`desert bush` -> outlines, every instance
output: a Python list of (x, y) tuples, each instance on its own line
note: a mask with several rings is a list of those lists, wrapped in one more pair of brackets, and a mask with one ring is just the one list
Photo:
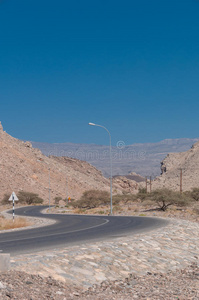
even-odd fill
[(195, 214), (199, 215), (199, 208), (194, 208), (193, 211)]
[(77, 214), (85, 214), (86, 213), (86, 209), (78, 208), (76, 209), (75, 209), (74, 213)]
[(100, 210), (99, 212), (98, 210), (98, 214), (105, 214), (104, 210)]
[[(110, 205), (110, 196), (109, 192), (96, 190), (88, 190), (90, 191), (86, 191), (78, 201), (69, 204), (75, 208), (83, 208), (90, 209), (103, 206)], [(112, 197), (112, 202), (113, 206), (114, 206), (118, 205), (119, 207), (120, 202), (126, 203), (133, 202), (137, 200), (137, 196), (136, 195), (128, 194), (122, 194), (124, 195), (117, 194)]]
[(147, 194), (147, 192), (146, 188), (143, 188), (139, 187), (138, 192), (138, 193), (143, 194)]
[(62, 197), (56, 196), (54, 199), (54, 201), (55, 205), (59, 205), (59, 201), (63, 200), (62, 199)]
[(154, 204), (154, 201), (150, 199), (145, 199), (147, 200), (143, 200), (142, 203), (143, 206), (150, 206)]
[(83, 208), (90, 209), (109, 204), (110, 200), (110, 198), (109, 193), (105, 191), (93, 190), (87, 190), (89, 191), (85, 191), (82, 196), (78, 201), (71, 203), (72, 206), (76, 208)]
[(130, 204), (130, 203), (138, 201), (137, 200), (137, 195), (131, 194), (127, 194), (129, 195), (125, 195), (123, 199), (124, 203), (126, 204), (126, 203)]
[(133, 202), (137, 200), (137, 195), (130, 194), (126, 194), (120, 195), (116, 194), (118, 195), (114, 195), (112, 201), (113, 199), (113, 205), (117, 205), (121, 202), (125, 203), (126, 204), (130, 202)]
[(35, 197), (33, 200), (29, 200), (29, 203), (26, 204), (42, 204), (44, 200), (43, 199), (39, 197)]
[(190, 191), (185, 193), (193, 199), (193, 200), (198, 201), (199, 201), (199, 188), (194, 188)]
[(148, 194), (147, 193), (147, 198), (143, 199), (151, 200), (157, 203), (159, 207), (160, 210), (165, 211), (168, 207), (172, 205), (181, 206), (186, 206), (191, 200), (192, 199), (185, 194), (178, 192), (173, 191), (166, 188), (162, 188), (164, 189), (159, 189), (155, 190)]
[(41, 204), (43, 203), (43, 199), (39, 197), (39, 195), (34, 193), (22, 191), (21, 191), (17, 194), (18, 200), (19, 198), (19, 203), (24, 203), (29, 205), (34, 204)]
[[(118, 205), (122, 200), (122, 196), (124, 195), (115, 194), (117, 195), (113, 195), (112, 200), (112, 204), (114, 205)], [(110, 200), (110, 195), (109, 197), (109, 202)]]
[(117, 212), (121, 211), (121, 207), (118, 205), (116, 205), (115, 207), (114, 205), (113, 212)]
[(9, 203), (10, 194), (12, 193), (8, 194), (7, 193), (5, 194), (4, 195), (4, 196), (1, 202), (4, 206), (5, 205)]
[(137, 200), (140, 199), (141, 200), (145, 200), (148, 196), (148, 192), (147, 194), (146, 188), (139, 188), (138, 192), (136, 196)]

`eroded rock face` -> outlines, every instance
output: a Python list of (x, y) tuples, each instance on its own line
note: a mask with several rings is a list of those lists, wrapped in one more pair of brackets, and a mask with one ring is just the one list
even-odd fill
[[(27, 142), (23, 142), (7, 134), (0, 123), (0, 201), (5, 193), (11, 194), (12, 190), (16, 193), (21, 190), (37, 193), (48, 203), (49, 191), (49, 175), (50, 179), (51, 199), (53, 204), (53, 200), (57, 195), (65, 199), (68, 195), (72, 198), (77, 199), (81, 196), (84, 191), (91, 189), (105, 190), (109, 192), (110, 186), (110, 181), (102, 176), (101, 172), (86, 162), (66, 157), (48, 157), (42, 154), (40, 150), (32, 147), (31, 143)], [(115, 183), (113, 186), (115, 193), (122, 193), (123, 189), (120, 184)]]
[(194, 187), (199, 187), (199, 141), (191, 147), (191, 149), (185, 152), (168, 154), (165, 159), (161, 163), (161, 168), (162, 174), (153, 181), (153, 189), (158, 188), (166, 187), (175, 190), (179, 191), (180, 187), (180, 174), (182, 168), (182, 187), (183, 191), (192, 189)]
[(161, 163), (161, 175), (165, 173), (166, 173), (166, 167), (163, 161)]
[(114, 178), (113, 177), (113, 182), (118, 185), (124, 190), (128, 193), (135, 194), (139, 191), (138, 190), (139, 186), (137, 182), (131, 179), (129, 179), (125, 176), (118, 176)]

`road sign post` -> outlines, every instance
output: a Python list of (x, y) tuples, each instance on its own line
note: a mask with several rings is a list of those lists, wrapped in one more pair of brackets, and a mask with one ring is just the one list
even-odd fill
[(13, 192), (10, 197), (9, 200), (9, 201), (13, 201), (13, 223), (14, 221), (15, 214), (14, 205), (14, 201), (18, 201), (18, 197), (16, 196), (15, 192)]

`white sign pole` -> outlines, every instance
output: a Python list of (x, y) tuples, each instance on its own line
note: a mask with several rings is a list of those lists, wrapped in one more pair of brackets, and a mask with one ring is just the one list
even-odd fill
[(12, 193), (13, 203), (13, 223), (14, 221), (14, 195)]
[(18, 199), (15, 193), (13, 192), (10, 197), (9, 200), (10, 201), (12, 201), (13, 203), (13, 221), (14, 223), (15, 212), (14, 207), (14, 203), (15, 200), (18, 201)]

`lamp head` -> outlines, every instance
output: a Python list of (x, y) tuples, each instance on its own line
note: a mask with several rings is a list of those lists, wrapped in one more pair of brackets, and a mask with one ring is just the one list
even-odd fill
[(89, 123), (89, 125), (93, 126), (97, 125), (93, 123)]

